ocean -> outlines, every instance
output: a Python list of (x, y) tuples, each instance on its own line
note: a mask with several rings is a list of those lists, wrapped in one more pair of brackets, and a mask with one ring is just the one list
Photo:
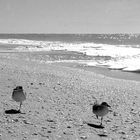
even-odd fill
[(97, 67), (102, 67), (113, 70), (119, 70), (129, 72), (135, 72), (139, 73), (140, 71), (140, 34), (0, 34), (0, 49), (5, 51), (18, 52), (29, 52), (37, 55), (41, 57), (35, 57), (42, 62), (47, 63), (61, 63), (59, 62), (68, 63), (76, 63), (92, 67), (92, 66)]

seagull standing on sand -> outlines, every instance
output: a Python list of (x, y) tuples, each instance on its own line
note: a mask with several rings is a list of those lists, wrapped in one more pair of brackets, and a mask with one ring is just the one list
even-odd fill
[(20, 102), (20, 106), (18, 111), (20, 112), (21, 106), (23, 101), (26, 100), (26, 94), (23, 90), (22, 86), (17, 86), (14, 90), (13, 88), (12, 99), (15, 100), (13, 101)]
[(94, 104), (92, 110), (93, 108), (93, 112), (96, 116), (98, 120), (99, 115), (101, 118), (101, 124), (99, 125), (102, 125), (103, 115), (104, 117), (107, 113), (108, 115), (109, 110), (108, 107), (112, 107), (105, 102), (100, 103), (102, 104), (98, 104), (96, 103)]

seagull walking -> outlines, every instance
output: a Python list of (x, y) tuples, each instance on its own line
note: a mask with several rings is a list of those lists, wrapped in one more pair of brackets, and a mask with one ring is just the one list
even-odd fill
[(98, 120), (98, 117), (101, 117), (101, 121), (100, 125), (102, 126), (102, 122), (103, 118), (107, 113), (108, 115), (109, 110), (108, 107), (112, 107), (105, 102), (100, 103), (102, 104), (98, 104), (96, 103), (94, 104), (92, 110), (93, 108), (93, 112), (96, 116)]
[(21, 106), (23, 101), (26, 100), (26, 92), (24, 92), (22, 86), (17, 86), (14, 90), (13, 88), (12, 98), (13, 100), (20, 103), (19, 110), (18, 110), (20, 113)]

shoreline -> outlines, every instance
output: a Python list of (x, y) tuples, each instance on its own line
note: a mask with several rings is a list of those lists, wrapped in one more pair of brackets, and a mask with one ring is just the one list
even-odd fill
[(57, 62), (55, 63), (54, 61), (54, 64), (58, 65), (62, 65), (63, 66), (75, 68), (80, 69), (84, 69), (82, 70), (88, 71), (99, 74), (99, 75), (103, 75), (107, 77), (118, 79), (127, 80), (140, 82), (140, 73), (130, 72), (123, 71), (119, 70), (113, 70), (106, 68), (108, 67), (103, 67), (89, 66), (84, 64), (80, 64), (75, 62), (71, 63), (73, 62)]
[[(112, 78), (83, 69), (65, 66), (57, 64), (42, 64), (35, 61), (30, 61), (24, 60), (25, 56), (21, 56), (12, 54), (0, 54), (0, 74), (1, 100), (0, 104), (3, 108), (0, 109), (1, 131), (1, 138), (7, 140), (11, 138), (16, 140), (23, 139), (31, 140), (36, 139), (49, 139), (55, 140), (66, 139), (73, 140), (77, 139), (79, 140), (88, 139), (86, 140), (95, 139), (99, 140), (106, 139), (136, 139), (140, 137), (139, 128), (140, 130), (140, 123), (139, 119), (140, 113), (140, 83), (135, 81)], [(93, 124), (94, 126), (98, 126), (100, 121), (92, 112), (91, 106), (89, 104), (96, 101), (100, 102), (105, 101), (112, 107), (112, 112), (105, 116), (103, 122), (104, 128), (102, 129), (98, 129), (87, 124)], [(3, 111), (18, 108), (18, 104), (11, 99), (11, 93), (13, 88), (18, 85), (22, 85), (27, 94), (27, 100), (23, 103), (22, 110), (23, 114), (5, 114)]]
[[(33, 61), (38, 61), (37, 64), (40, 60), (41, 63), (47, 64), (49, 64), (44, 61), (52, 61), (52, 64), (56, 65), (60, 66), (58, 65), (69, 67), (75, 68), (82, 69), (86, 71), (89, 71), (109, 77), (114, 78), (128, 80), (136, 81), (140, 81), (140, 73), (134, 72), (130, 72), (119, 70), (112, 70), (106, 67), (100, 66), (89, 66), (85, 64), (81, 64), (75, 61), (77, 60), (81, 59), (82, 60), (87, 60), (93, 57), (85, 56), (84, 55), (84, 54), (76, 52), (58, 51), (40, 52), (20, 52), (13, 50), (2, 50), (4, 49), (0, 50), (0, 54), (8, 54), (14, 56), (14, 53), (16, 57), (20, 57), (22, 59), (26, 57), (29, 61), (33, 59)], [(69, 59), (73, 61), (73, 57), (74, 58), (75, 62), (55, 62), (55, 61), (60, 59), (61, 60), (60, 56), (62, 56), (67, 59), (69, 60)], [(20, 55), (21, 53), (21, 57)]]

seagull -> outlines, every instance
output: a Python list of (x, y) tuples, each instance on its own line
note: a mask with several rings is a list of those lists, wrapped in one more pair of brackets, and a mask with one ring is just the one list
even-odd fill
[(100, 104), (95, 103), (94, 105), (92, 104), (93, 105), (92, 109), (94, 114), (96, 115), (96, 116), (98, 120), (99, 115), (101, 117), (101, 121), (100, 125), (102, 126), (102, 122), (103, 118), (107, 113), (108, 115), (109, 110), (108, 107), (112, 107), (105, 102), (103, 102)]
[(21, 106), (23, 101), (26, 100), (26, 92), (23, 91), (23, 87), (21, 86), (17, 86), (14, 90), (13, 88), (12, 98), (14, 101), (19, 102), (20, 102), (20, 106), (18, 111), (20, 112)]

